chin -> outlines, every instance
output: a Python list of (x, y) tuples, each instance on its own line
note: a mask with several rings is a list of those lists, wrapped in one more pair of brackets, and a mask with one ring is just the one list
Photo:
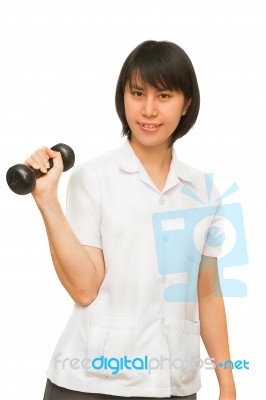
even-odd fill
[(132, 135), (132, 139), (140, 144), (144, 146), (151, 147), (158, 146), (169, 142), (169, 138), (156, 138), (151, 136), (149, 137), (137, 137)]

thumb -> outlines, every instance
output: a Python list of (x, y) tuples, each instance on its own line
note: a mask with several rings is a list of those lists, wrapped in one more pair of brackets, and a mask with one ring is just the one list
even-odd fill
[(48, 158), (53, 160), (53, 162), (54, 166), (53, 165), (53, 169), (54, 167), (59, 170), (62, 172), (64, 168), (62, 157), (60, 152), (52, 150), (48, 148), (46, 149), (47, 155), (50, 157)]

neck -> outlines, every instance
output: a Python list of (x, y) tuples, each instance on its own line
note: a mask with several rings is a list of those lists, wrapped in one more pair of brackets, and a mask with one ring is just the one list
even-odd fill
[(163, 143), (159, 145), (155, 146), (147, 146), (143, 145), (138, 142), (132, 137), (130, 141), (130, 144), (134, 151), (136, 155), (145, 168), (155, 171), (161, 171), (165, 169), (168, 170), (171, 163), (172, 155), (172, 148), (168, 147), (168, 143)]

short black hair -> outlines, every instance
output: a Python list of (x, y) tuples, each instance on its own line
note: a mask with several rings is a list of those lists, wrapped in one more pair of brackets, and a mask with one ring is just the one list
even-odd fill
[(182, 137), (190, 130), (197, 120), (200, 106), (200, 94), (196, 75), (192, 63), (190, 59), (183, 49), (174, 43), (166, 41), (158, 41), (148, 40), (138, 45), (127, 57), (123, 65), (117, 82), (115, 98), (116, 109), (119, 117), (122, 123), (122, 136), (127, 136), (130, 141), (131, 133), (130, 128), (126, 119), (124, 101), (124, 94), (127, 81), (130, 85), (134, 85), (134, 79), (138, 78), (144, 86), (150, 85), (159, 90), (176, 90), (182, 92), (187, 100), (191, 98), (191, 103), (186, 114), (182, 117), (177, 127), (171, 136), (170, 146), (172, 146), (176, 140)]

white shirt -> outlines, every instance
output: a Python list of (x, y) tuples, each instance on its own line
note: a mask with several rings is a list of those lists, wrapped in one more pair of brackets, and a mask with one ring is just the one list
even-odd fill
[[(200, 327), (197, 297), (197, 280), (201, 255), (218, 256), (220, 248), (211, 246), (206, 242), (206, 229), (218, 218), (215, 214), (218, 208), (216, 187), (210, 198), (206, 184), (206, 175), (178, 160), (174, 148), (168, 177), (162, 193), (155, 186), (126, 138), (123, 145), (76, 167), (70, 179), (67, 200), (67, 218), (82, 245), (102, 248), (104, 255), (106, 273), (96, 299), (88, 306), (75, 305), (71, 316), (57, 344), (47, 372), (48, 378), (55, 384), (72, 390), (121, 396), (157, 397), (184, 396), (197, 392), (201, 386), (200, 368), (195, 367), (195, 360), (200, 359)], [(95, 357), (94, 365), (100, 369), (92, 368), (92, 361)], [(186, 360), (194, 363), (193, 368)]]

